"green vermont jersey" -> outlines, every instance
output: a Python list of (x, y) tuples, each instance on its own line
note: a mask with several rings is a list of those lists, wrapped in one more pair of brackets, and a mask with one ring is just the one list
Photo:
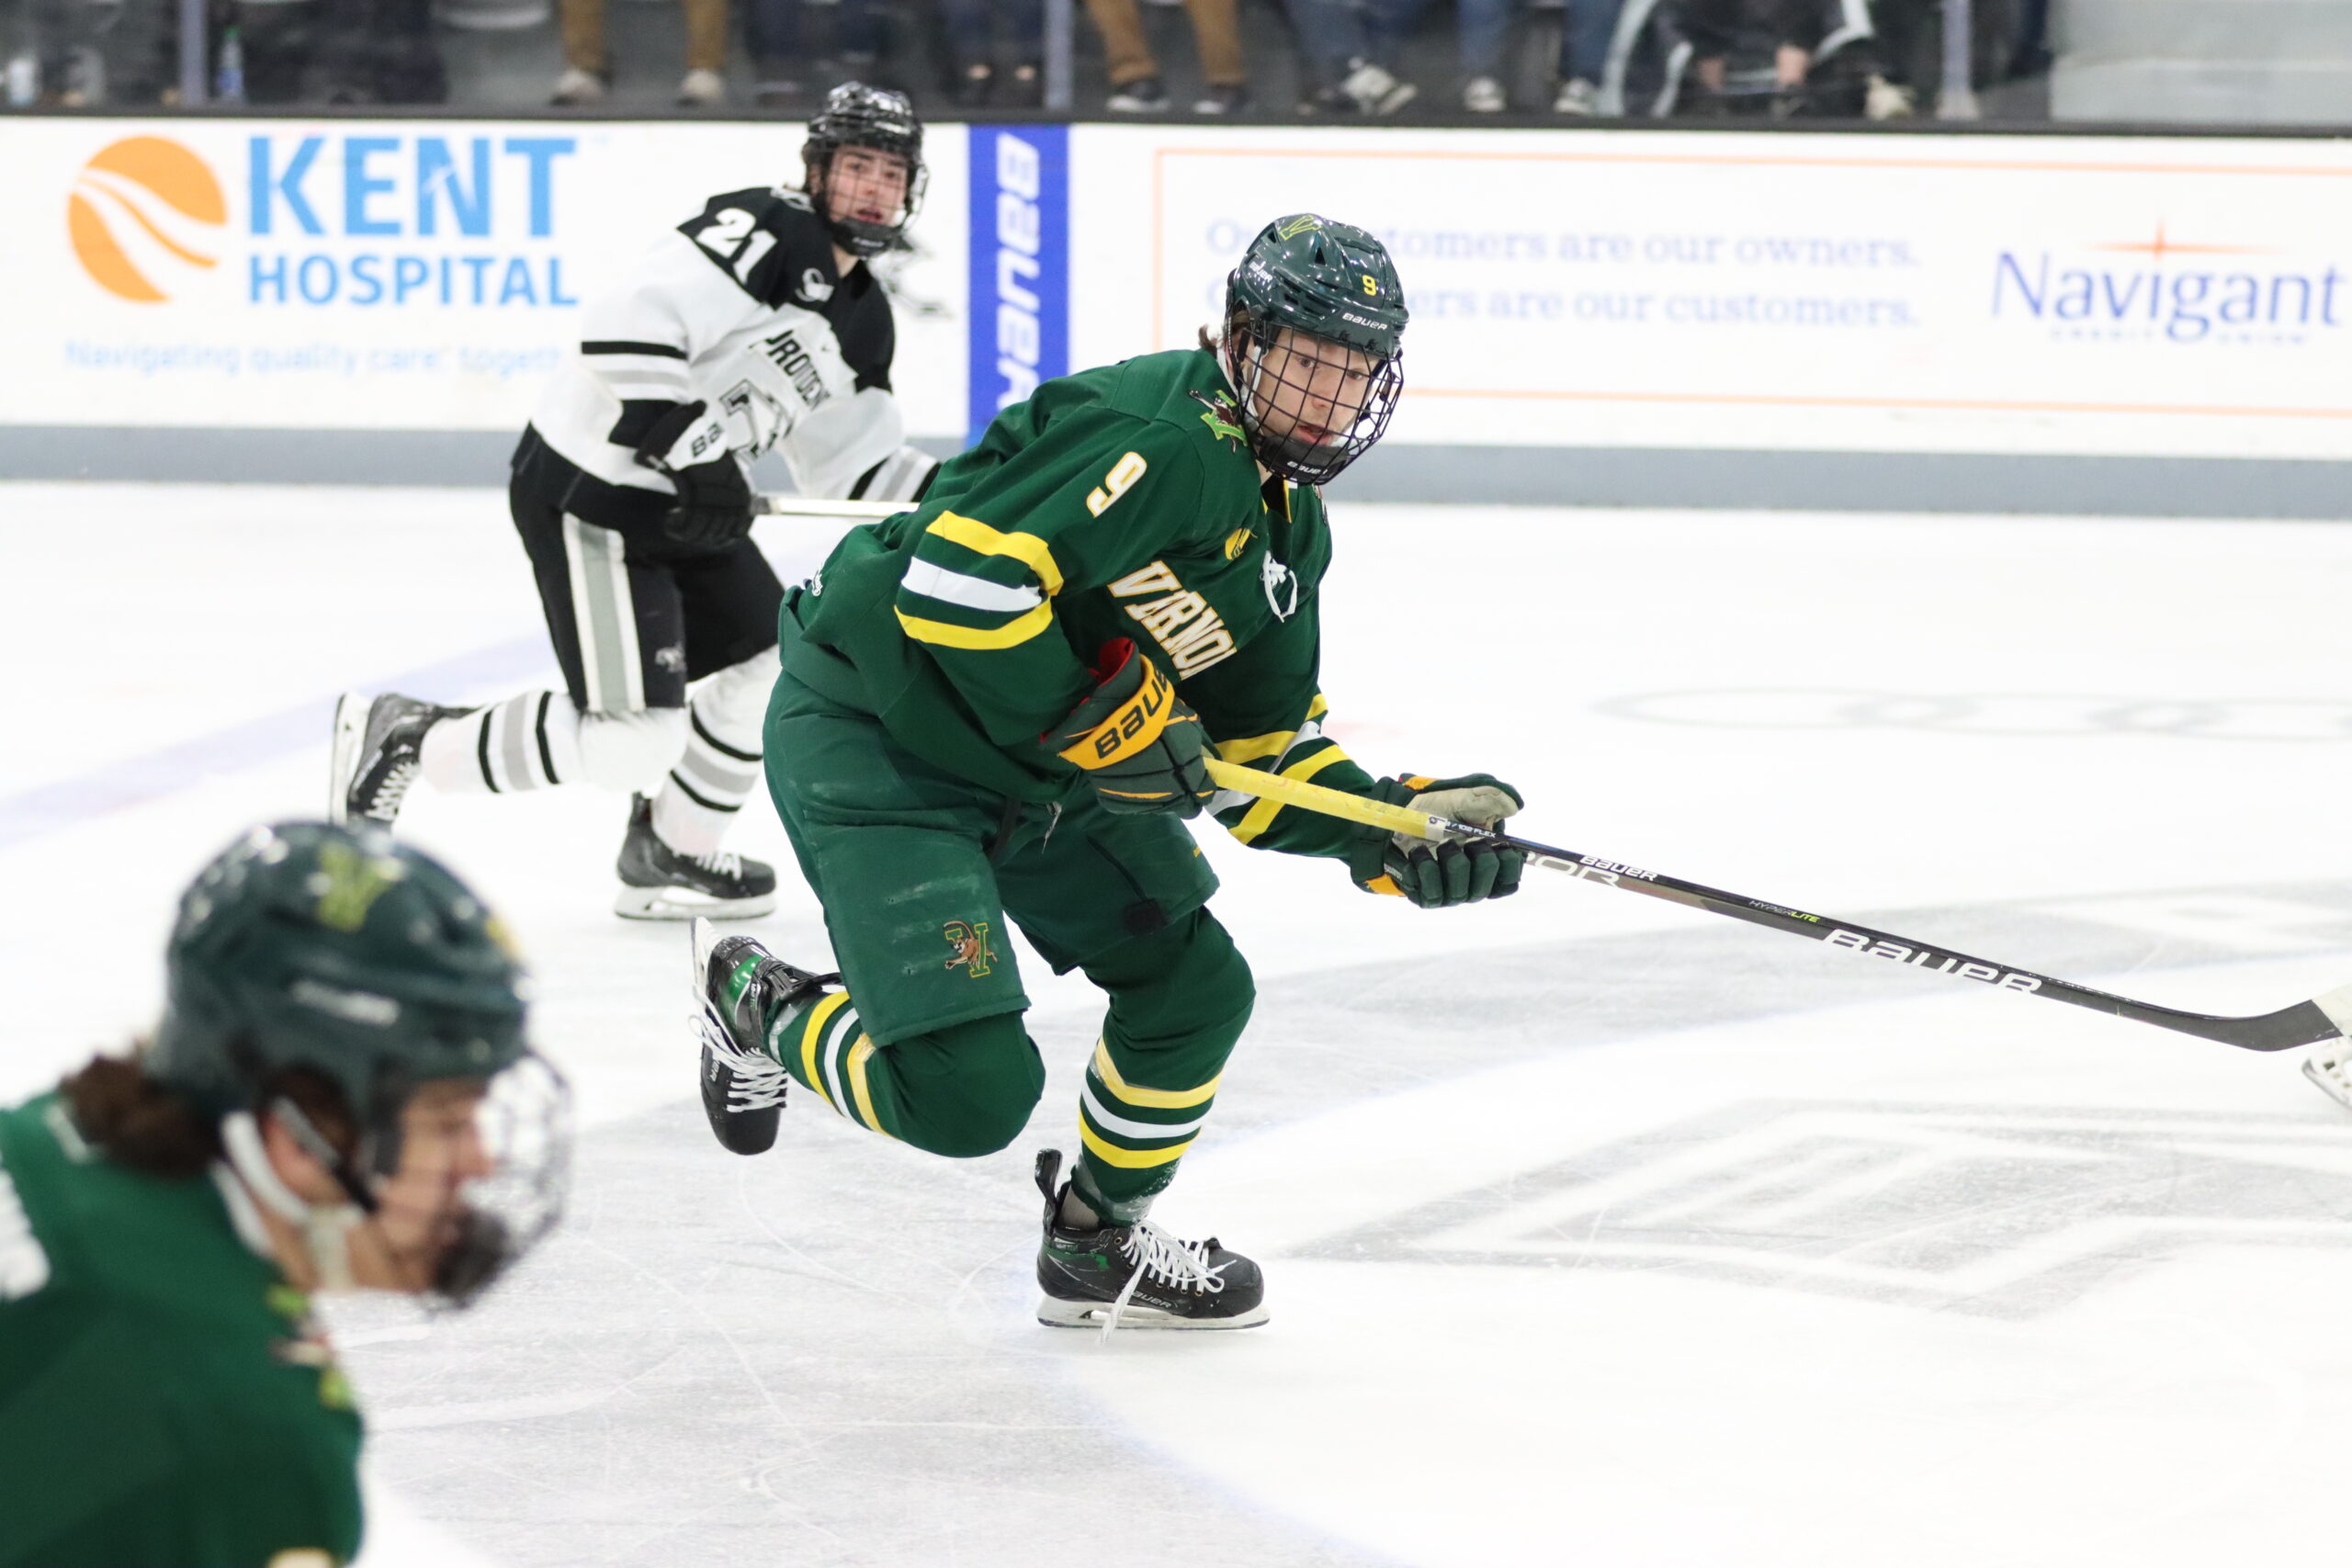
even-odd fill
[(242, 1239), (213, 1179), (164, 1179), (119, 1167), (85, 1146), (54, 1095), (0, 1112), (0, 1564), (9, 1568), (327, 1568), (356, 1554), (362, 1528), (356, 1471), (362, 1433), (347, 1384), (310, 1319), (307, 1299)]
[[(1049, 382), (997, 418), (974, 447), (944, 464), (920, 508), (846, 536), (816, 581), (786, 607), (782, 630), (787, 667), (819, 692), (874, 712), (902, 745), (933, 763), (1013, 797), (1046, 802), (1084, 787), (1080, 773), (1040, 741), (1097, 682), (1091, 666), (1103, 644), (1126, 637), (1170, 672), (1224, 759), (1363, 794), (1372, 781), (1320, 731), (1318, 589), (1331, 553), (1328, 521), (1316, 491), (1263, 479), (1244, 441), (1228, 382), (1210, 352), (1163, 352)], [(1217, 816), (1244, 842), (1301, 853), (1337, 854), (1360, 831), (1329, 818), (1221, 795)]]

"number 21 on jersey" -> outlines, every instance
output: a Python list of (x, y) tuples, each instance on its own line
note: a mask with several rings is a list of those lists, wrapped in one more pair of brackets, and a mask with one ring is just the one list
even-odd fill
[(764, 231), (753, 232), (754, 215), (741, 208), (726, 208), (715, 215), (709, 226), (696, 236), (697, 243), (718, 255), (733, 259), (731, 270), (739, 280), (748, 285), (750, 273), (776, 242), (776, 235)]

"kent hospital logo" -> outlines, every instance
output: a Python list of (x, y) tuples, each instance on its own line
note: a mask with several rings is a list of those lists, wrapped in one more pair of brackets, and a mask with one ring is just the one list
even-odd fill
[(180, 141), (142, 134), (103, 146), (77, 173), (66, 198), (64, 225), (74, 256), (93, 286), (120, 300), (154, 305), (183, 298), (224, 268), (242, 303), (258, 306), (559, 308), (577, 305), (557, 244), (557, 211), (578, 140), (571, 136), (329, 133), (294, 130), (253, 134), (244, 139), (241, 217), (232, 225), (231, 186), (217, 165)]
[(2340, 1248), (2352, 1244), (2352, 1127), (2320, 1118), (2054, 1107), (1790, 1100), (1740, 1101), (1699, 1118), (1576, 1153), (1548, 1168), (1435, 1201), (1322, 1241), (1300, 1255), (1331, 1259), (1644, 1270), (2010, 1319), (2037, 1318), (2109, 1283), (2211, 1245)]
[(119, 141), (99, 151), (75, 177), (67, 206), (67, 231), (74, 256), (94, 284), (119, 299), (146, 304), (168, 300), (195, 276), (217, 265), (229, 213), (222, 186), (209, 164), (182, 144), (160, 137), (141, 136)]

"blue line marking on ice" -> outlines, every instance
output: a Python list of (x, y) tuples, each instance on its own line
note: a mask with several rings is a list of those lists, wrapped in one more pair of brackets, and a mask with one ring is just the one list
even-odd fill
[[(334, 698), (325, 697), (107, 765), (82, 775), (40, 785), (0, 800), (0, 849), (171, 795), (208, 779), (251, 768), (309, 749), (316, 749), (324, 771)], [(363, 690), (447, 692), (524, 678), (549, 666), (553, 658), (543, 637), (529, 637), (487, 648), (368, 684)]]

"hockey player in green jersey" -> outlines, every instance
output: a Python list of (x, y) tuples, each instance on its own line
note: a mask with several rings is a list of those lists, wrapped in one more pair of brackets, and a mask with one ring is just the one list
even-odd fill
[(135, 1057), (99, 1056), (43, 1096), (0, 1112), (0, 1566), (20, 1568), (329, 1568), (356, 1555), (363, 1531), (356, 1473), (362, 1423), (308, 1300), (314, 1290), (382, 1289), (456, 1305), (470, 1302), (554, 1221), (563, 1187), (563, 1083), (525, 1043), (523, 979), (494, 919), (448, 871), (381, 832), (292, 822), (253, 830), (209, 864), (185, 893), (167, 952), (167, 1010)]
[(1047, 383), (996, 419), (975, 447), (946, 463), (917, 509), (846, 536), (816, 578), (789, 595), (781, 621), (782, 671), (765, 720), (766, 776), (804, 874), (823, 904), (841, 976), (813, 976), (698, 921), (694, 944), (706, 1111), (722, 1145), (745, 1155), (771, 1146), (787, 1078), (859, 1125), (944, 1156), (984, 1156), (1017, 1137), (1042, 1090), (1045, 1070), (1021, 1021), (1027, 1000), (1003, 932), (1009, 917), (1057, 972), (1080, 968), (1110, 997), (1084, 1085), (1072, 1179), (1057, 1188), (1060, 1154), (1041, 1154), (1043, 1322), (1241, 1328), (1267, 1316), (1257, 1265), (1215, 1242), (1175, 1241), (1145, 1217), (1204, 1123), (1253, 1001), (1250, 970), (1205, 904), (1216, 884), (1183, 821), (1207, 812), (1250, 846), (1342, 860), (1359, 886), (1437, 907), (1513, 892), (1521, 857), (1487, 844), (1409, 848), (1385, 835), (1213, 790), (1203, 755), (1486, 824), (1519, 809), (1519, 795), (1487, 776), (1373, 778), (1322, 733), (1317, 598), (1332, 545), (1317, 488), (1378, 440), (1399, 397), (1405, 305), (1390, 258), (1364, 231), (1301, 213), (1260, 232), (1232, 275), (1217, 337)]

